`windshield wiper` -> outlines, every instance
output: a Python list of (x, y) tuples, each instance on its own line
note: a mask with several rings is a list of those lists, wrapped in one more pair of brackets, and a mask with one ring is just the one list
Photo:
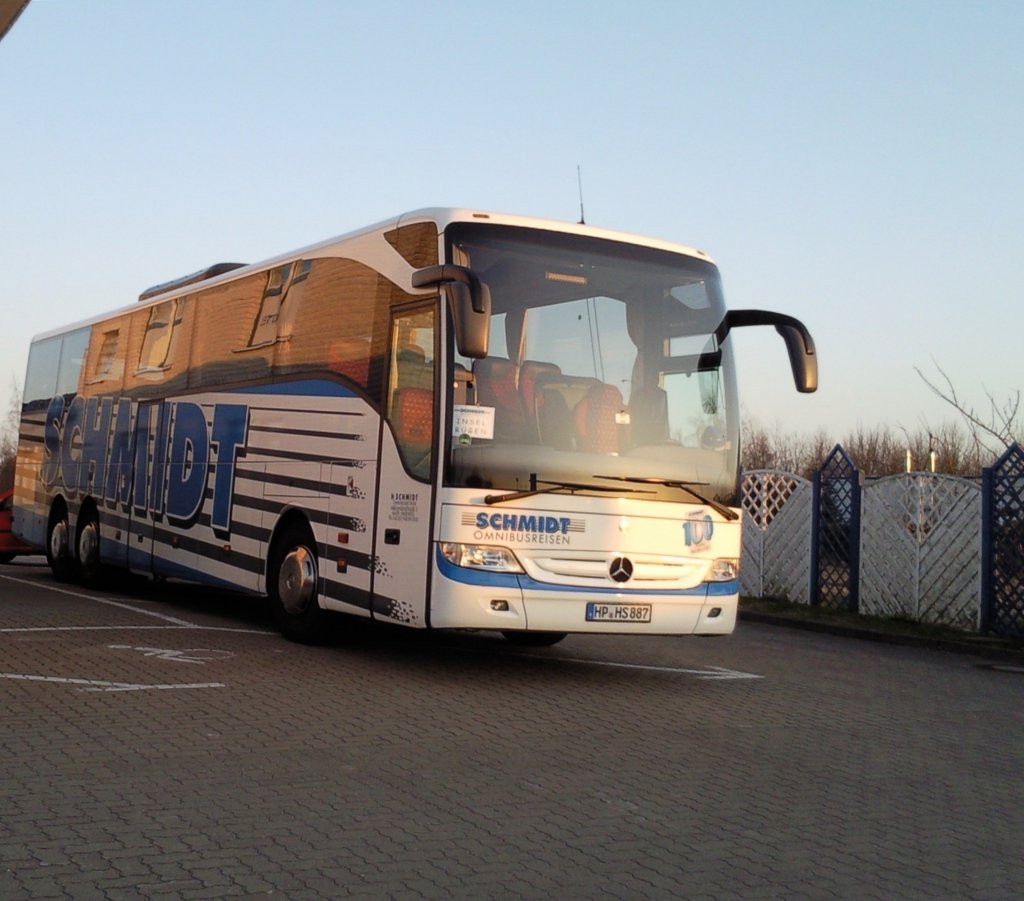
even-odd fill
[[(517, 500), (545, 493), (554, 493), (562, 491), (573, 493), (577, 491), (612, 492), (621, 492), (623, 489), (572, 482), (543, 480), (538, 480), (536, 473), (530, 473), (530, 489), (500, 494), (486, 495), (483, 502), (489, 505)], [(654, 493), (641, 489), (625, 489), (628, 493)]]
[(706, 485), (708, 483), (691, 483), (657, 477), (635, 477), (600, 475), (596, 475), (592, 477), (597, 478), (645, 484), (652, 484), (679, 489), (684, 491), (699, 502), (710, 507), (728, 520), (732, 521), (738, 519), (739, 515), (730, 508), (711, 499), (696, 491), (695, 487)]

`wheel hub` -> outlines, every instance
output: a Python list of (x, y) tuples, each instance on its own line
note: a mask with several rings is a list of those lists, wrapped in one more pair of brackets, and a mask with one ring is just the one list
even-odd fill
[(278, 581), (278, 594), (281, 604), (288, 613), (294, 615), (301, 614), (315, 597), (316, 585), (316, 569), (314, 557), (305, 547), (296, 547), (285, 556), (280, 567)]
[(54, 524), (50, 534), (50, 550), (51, 558), (58, 561), (67, 555), (68, 541), (68, 526), (66, 521), (62, 519), (58, 522)]
[(89, 522), (83, 529), (80, 541), (80, 555), (82, 562), (91, 562), (98, 552), (98, 531), (95, 523)]

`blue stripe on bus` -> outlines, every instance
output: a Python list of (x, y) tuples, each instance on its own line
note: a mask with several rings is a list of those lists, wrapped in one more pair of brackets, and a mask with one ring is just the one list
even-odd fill
[(327, 380), (299, 380), (299, 381), (263, 384), (229, 389), (218, 393), (231, 394), (254, 394), (265, 395), (319, 397), (319, 396), (352, 397), (357, 396), (357, 392), (339, 383)]
[[(537, 581), (525, 574), (484, 572), (479, 570), (456, 566), (445, 559), (438, 548), (436, 554), (437, 568), (443, 576), (459, 583), (492, 588), (520, 588), (525, 591), (537, 591), (616, 595), (627, 596), (635, 592), (616, 587), (601, 587), (561, 585)], [(636, 591), (636, 595), (653, 596), (693, 596), (722, 597), (738, 595), (739, 591), (739, 580), (721, 582), (706, 582), (691, 589), (665, 589)]]
[(178, 563), (154, 556), (151, 564), (152, 570), (155, 574), (170, 578), (178, 578), (212, 587), (231, 590), (236, 592), (251, 593), (237, 582), (211, 575), (202, 569)]

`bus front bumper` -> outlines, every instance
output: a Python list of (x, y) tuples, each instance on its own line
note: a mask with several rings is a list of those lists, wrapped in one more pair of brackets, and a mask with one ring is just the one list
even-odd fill
[(504, 631), (686, 635), (727, 635), (734, 630), (737, 614), (739, 581), (708, 582), (687, 591), (669, 592), (622, 591), (550, 585), (532, 580), (522, 574), (484, 573), (451, 565), (441, 559), (438, 563), (431, 594), (430, 626), (436, 628), (492, 629)]

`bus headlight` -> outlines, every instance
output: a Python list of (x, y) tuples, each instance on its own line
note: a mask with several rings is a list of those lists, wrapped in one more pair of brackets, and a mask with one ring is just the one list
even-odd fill
[(734, 580), (738, 578), (739, 563), (738, 559), (728, 558), (717, 558), (712, 563), (707, 578), (708, 581), (715, 582), (722, 582)]
[(496, 546), (442, 542), (440, 546), (441, 553), (448, 562), (456, 566), (506, 573), (521, 573), (525, 571), (512, 551), (504, 547)]

